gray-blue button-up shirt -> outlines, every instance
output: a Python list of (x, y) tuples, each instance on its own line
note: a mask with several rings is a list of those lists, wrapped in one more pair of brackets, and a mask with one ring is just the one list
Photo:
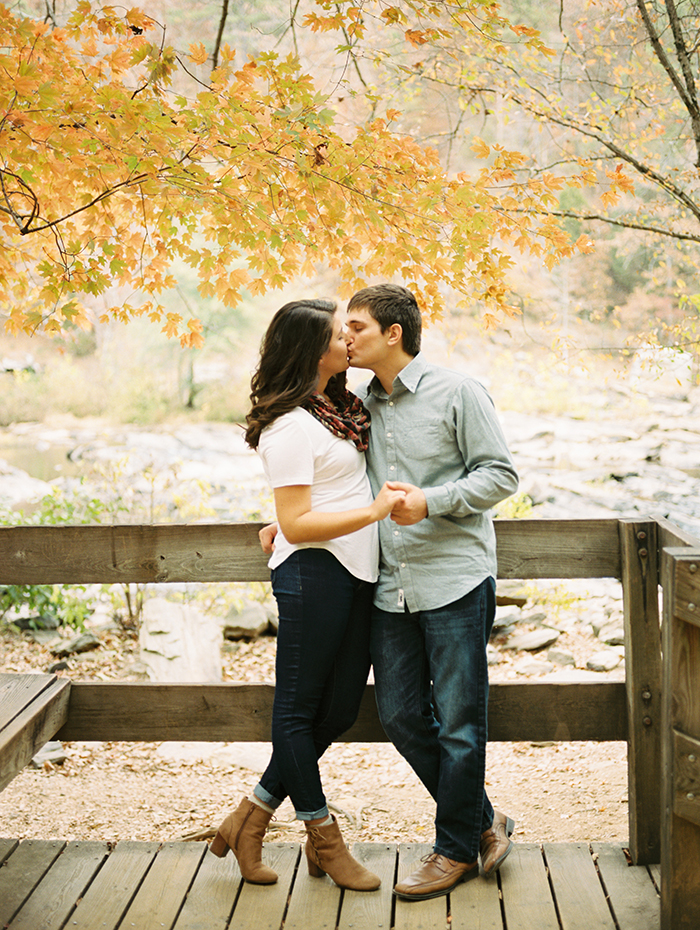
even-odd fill
[(379, 523), (381, 552), (380, 575), (374, 603), (383, 610), (394, 612), (429, 610), (447, 605), (468, 593), (489, 576), (496, 577), (496, 545), (490, 508), (517, 490), (518, 478), (490, 397), (482, 385), (470, 377), (430, 364), (420, 352), (395, 378), (392, 393), (388, 396), (377, 377), (357, 390), (371, 414), (370, 446), (367, 455), (368, 474), (375, 494), (386, 480), (413, 483), (425, 492), (429, 517), (412, 526), (399, 526), (387, 518)]

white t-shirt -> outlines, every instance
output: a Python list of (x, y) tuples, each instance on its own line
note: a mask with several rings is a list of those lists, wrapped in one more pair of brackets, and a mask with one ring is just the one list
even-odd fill
[[(258, 447), (267, 479), (273, 488), (300, 485), (311, 485), (311, 509), (324, 512), (339, 512), (369, 505), (373, 497), (366, 471), (364, 454), (359, 452), (353, 442), (335, 436), (303, 408), (298, 407), (276, 420), (262, 431)], [(354, 577), (371, 582), (377, 581), (379, 552), (377, 524), (373, 523), (357, 531), (328, 541), (293, 544), (287, 542), (280, 529), (275, 540), (275, 549), (268, 564), (272, 568), (278, 566), (295, 550), (305, 548), (329, 549)]]

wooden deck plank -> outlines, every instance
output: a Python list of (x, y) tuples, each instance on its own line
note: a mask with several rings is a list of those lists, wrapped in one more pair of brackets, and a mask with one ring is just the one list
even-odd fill
[(45, 876), (39, 886), (17, 914), (11, 924), (13, 930), (60, 930), (109, 854), (108, 843), (99, 841), (68, 842)]
[[(422, 901), (407, 901), (395, 898), (395, 930), (439, 930), (448, 926), (447, 919), (448, 899), (444, 896)], [(402, 880), (420, 865), (420, 859), (433, 851), (433, 847), (426, 844), (400, 844), (398, 850), (398, 881)]]
[(380, 928), (387, 930), (391, 927), (391, 917), (397, 857), (396, 846), (384, 843), (355, 843), (352, 848), (352, 854), (357, 860), (381, 879), (382, 884), (376, 892), (367, 893), (352, 891), (345, 891), (337, 930), (376, 930)]
[(327, 875), (321, 878), (309, 876), (304, 854), (302, 858), (296, 876), (283, 930), (334, 930), (338, 917), (342, 891)]
[(295, 879), (301, 849), (299, 843), (266, 843), (263, 852), (263, 862), (277, 872), (279, 877), (278, 882), (270, 886), (255, 885), (245, 882), (242, 887), (228, 930), (278, 930), (282, 927), (290, 892)]
[(501, 869), (500, 877), (506, 923), (508, 927), (536, 928), (536, 930), (559, 930), (559, 922), (553, 900), (541, 847), (537, 844), (525, 844), (517, 843)]
[(120, 841), (78, 904), (70, 920), (70, 930), (116, 930), (157, 853), (160, 844), (131, 841)]
[(2, 673), (0, 677), (0, 791), (4, 788), (29, 761), (32, 757), (63, 725), (67, 717), (71, 682), (67, 679), (59, 679), (54, 675), (20, 674)]
[[(450, 930), (503, 930), (503, 919), (498, 878), (494, 876), (487, 878), (482, 872), (478, 878), (459, 885), (450, 895), (449, 899), (451, 919)], [(504, 864), (503, 871), (507, 870)], [(516, 924), (517, 927), (525, 924)]]
[(226, 930), (231, 915), (242, 884), (242, 878), (235, 858), (232, 854), (222, 859), (208, 853), (202, 860), (199, 869), (175, 924), (172, 930)]
[(60, 854), (65, 844), (62, 840), (43, 841), (39, 840), (25, 840), (19, 843), (0, 869), (0, 927), (7, 926), (23, 905), (55, 860)]
[(597, 865), (614, 914), (618, 930), (658, 930), (660, 923), (660, 900), (646, 867), (634, 865), (630, 867), (620, 845), (593, 843), (592, 848), (597, 858)]
[[(431, 848), (424, 844), (355, 844), (353, 854), (382, 878), (382, 889), (373, 893), (343, 892), (328, 878), (310, 878), (298, 843), (274, 843), (265, 845), (264, 858), (281, 876), (277, 885), (257, 887), (243, 882), (234, 856), (218, 859), (206, 851), (205, 843), (172, 842), (159, 848), (155, 843), (121, 841), (110, 853), (109, 844), (97, 842), (23, 841), (4, 839), (0, 841), (0, 858), (8, 852), (6, 863), (0, 870), (0, 927), (11, 921), (9, 930), (115, 930), (291, 930), (438, 930), (448, 925), (453, 930), (613, 930), (660, 930), (659, 903), (653, 877), (658, 881), (658, 867), (628, 866), (620, 845), (594, 844), (592, 857), (588, 844), (545, 844), (544, 850), (537, 844), (517, 844), (497, 877), (480, 877), (457, 887), (451, 895), (422, 902), (395, 901), (395, 918), (392, 924), (392, 893), (395, 867), (403, 878)], [(596, 874), (595, 856), (603, 880)], [(552, 888), (560, 911), (558, 918)]]
[[(177, 917), (200, 863), (208, 848), (206, 843), (181, 843), (168, 843), (161, 847), (138, 890), (123, 919), (123, 926), (129, 930), (154, 930), (154, 926), (170, 928)], [(159, 918), (154, 925), (154, 914)]]
[(543, 846), (551, 882), (562, 930), (615, 930), (614, 922), (587, 843), (568, 844), (560, 843), (547, 843)]
[(0, 838), (0, 866), (4, 862), (7, 857), (12, 853), (18, 844), (19, 840), (8, 838)]

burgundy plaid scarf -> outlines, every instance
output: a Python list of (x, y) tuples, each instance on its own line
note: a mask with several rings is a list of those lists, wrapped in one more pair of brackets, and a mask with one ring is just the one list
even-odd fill
[(302, 406), (327, 429), (334, 435), (342, 439), (348, 439), (353, 442), (359, 451), (364, 452), (368, 449), (369, 439), (370, 415), (359, 398), (345, 389), (336, 406), (319, 393), (314, 393)]

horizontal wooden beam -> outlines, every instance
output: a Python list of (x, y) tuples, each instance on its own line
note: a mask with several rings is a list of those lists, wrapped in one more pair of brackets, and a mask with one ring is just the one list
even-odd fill
[[(270, 684), (163, 684), (132, 682), (72, 682), (67, 720), (57, 737), (67, 741), (269, 741), (274, 687)], [(628, 735), (625, 685), (618, 682), (595, 683), (496, 683), (491, 685), (489, 705), (489, 739), (495, 741), (625, 741)], [(367, 686), (357, 722), (343, 737), (343, 741), (382, 742), (387, 740), (377, 715), (373, 686)]]
[(551, 520), (495, 520), (498, 558), (498, 578), (521, 579), (621, 577), (621, 566), (618, 522), (616, 518), (603, 519)]
[[(253, 523), (223, 524), (193, 524), (89, 526), (26, 526), (0, 527), (0, 584), (49, 584), (201, 582), (243, 582), (269, 580), (268, 560), (259, 547), (258, 530), (262, 524)], [(592, 520), (496, 520), (499, 577), (511, 579), (620, 577), (620, 557), (617, 519)]]
[(700, 549), (700, 537), (694, 535), (682, 529), (667, 519), (662, 517), (655, 517), (653, 521), (657, 524), (658, 542), (659, 549), (671, 547), (679, 547), (688, 546), (695, 549)]

